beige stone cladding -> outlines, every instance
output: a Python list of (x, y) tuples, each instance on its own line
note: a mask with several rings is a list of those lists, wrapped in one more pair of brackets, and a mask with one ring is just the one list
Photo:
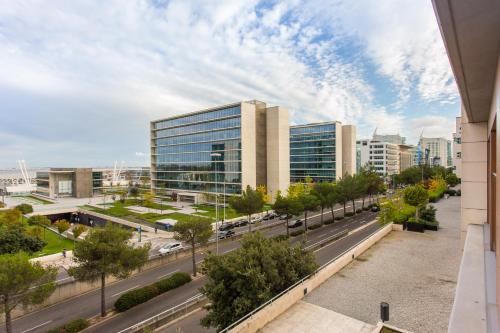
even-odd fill
[(289, 127), (289, 117), (288, 110), (278, 106), (267, 108), (266, 112), (267, 154), (267, 186), (268, 192), (274, 200), (278, 191), (285, 193), (289, 186), (290, 180), (290, 168)]

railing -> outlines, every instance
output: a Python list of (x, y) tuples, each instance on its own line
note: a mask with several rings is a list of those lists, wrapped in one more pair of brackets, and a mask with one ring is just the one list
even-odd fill
[(166, 318), (174, 315), (185, 314), (190, 311), (192, 306), (206, 299), (206, 297), (202, 294), (198, 294), (175, 306), (164, 311), (159, 314), (142, 321), (136, 324), (118, 332), (119, 333), (134, 333), (139, 331), (147, 327), (156, 325)]
[(268, 305), (274, 302), (282, 296), (286, 294), (309, 278), (313, 276), (335, 261), (339, 258), (346, 254), (365, 241), (375, 233), (371, 233), (371, 234), (367, 236), (346, 250), (318, 268), (316, 271), (300, 280), (280, 293), (261, 305), (257, 308), (222, 330), (218, 333), (226, 333), (230, 330), (249, 318), (262, 309)]

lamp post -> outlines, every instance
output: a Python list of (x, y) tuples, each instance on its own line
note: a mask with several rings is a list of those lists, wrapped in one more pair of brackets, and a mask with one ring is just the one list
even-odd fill
[[(218, 229), (218, 205), (217, 178), (217, 164), (218, 160), (216, 158), (215, 161), (214, 175), (215, 179), (215, 201), (216, 221), (216, 253), (218, 256), (219, 252), (219, 244)], [(223, 156), (219, 153), (211, 153), (210, 156), (215, 158)]]

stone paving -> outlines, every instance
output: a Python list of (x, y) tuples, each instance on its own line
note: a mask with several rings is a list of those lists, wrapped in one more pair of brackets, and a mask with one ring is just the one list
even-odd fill
[(438, 209), (437, 216), (441, 228), (438, 232), (428, 231), (421, 233), (394, 231), (375, 245), (356, 260), (305, 297), (305, 301), (337, 312), (373, 325), (379, 321), (379, 303), (383, 301), (390, 303), (390, 320), (388, 324), (414, 332), (447, 332), (448, 322), (452, 307), (461, 256), (460, 241), (460, 196), (442, 200), (434, 206)]

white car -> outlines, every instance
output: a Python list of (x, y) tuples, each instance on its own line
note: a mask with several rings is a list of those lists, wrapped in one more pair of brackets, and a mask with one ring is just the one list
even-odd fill
[(256, 224), (254, 223), (260, 222), (262, 221), (262, 217), (255, 216), (251, 218), (251, 222), (249, 223), (254, 224)]
[(179, 242), (175, 242), (173, 243), (169, 243), (162, 246), (159, 250), (160, 254), (164, 255), (173, 253), (184, 249), (183, 244)]

